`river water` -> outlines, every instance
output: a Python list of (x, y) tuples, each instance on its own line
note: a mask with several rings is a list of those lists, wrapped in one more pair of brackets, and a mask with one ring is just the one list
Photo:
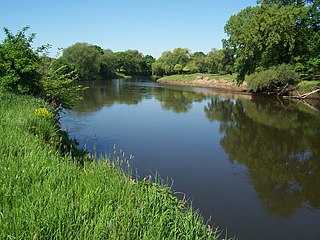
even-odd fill
[(320, 240), (320, 114), (305, 104), (276, 98), (215, 92), (208, 89), (166, 86), (152, 82), (113, 80), (111, 81), (95, 81), (84, 83), (90, 87), (84, 94), (84, 99), (73, 110), (62, 115), (62, 126), (68, 131), (70, 136), (78, 141), (80, 146), (94, 154), (106, 154), (112, 152), (115, 144), (117, 149), (122, 149), (127, 156), (134, 154), (133, 165), (141, 178), (157, 173), (170, 184), (178, 197), (184, 196), (192, 201), (194, 207), (198, 209), (206, 220), (211, 216), (211, 222), (221, 227), (230, 236), (234, 235), (243, 240), (297, 239)]

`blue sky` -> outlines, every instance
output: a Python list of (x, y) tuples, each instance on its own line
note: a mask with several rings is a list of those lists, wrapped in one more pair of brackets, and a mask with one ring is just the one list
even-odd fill
[[(189, 48), (192, 52), (199, 51), (208, 52), (213, 48), (222, 48), (221, 40), (226, 37), (224, 33), (224, 25), (231, 15), (235, 14), (246, 7), (256, 5), (256, 0), (94, 0), (88, 1), (76, 0), (1, 0), (0, 5), (0, 28), (7, 27), (14, 33), (25, 26), (30, 26), (30, 32), (36, 32), (35, 46), (48, 43), (52, 45), (50, 56), (55, 56), (58, 47), (65, 48), (77, 42), (86, 42), (98, 45), (105, 49), (109, 48), (115, 51), (124, 51), (128, 49), (136, 49), (145, 54), (150, 54), (158, 58), (163, 51), (181, 47)], [(2, 30), (0, 36), (1, 41), (5, 38)]]

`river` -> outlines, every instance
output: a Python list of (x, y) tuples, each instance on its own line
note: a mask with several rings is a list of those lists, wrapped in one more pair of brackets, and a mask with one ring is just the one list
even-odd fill
[(123, 150), (126, 156), (135, 155), (132, 163), (141, 178), (158, 173), (172, 188), (177, 196), (188, 198), (207, 220), (211, 216), (211, 222), (221, 227), (230, 236), (236, 235), (240, 240), (301, 239), (320, 240), (320, 114), (304, 104), (278, 98), (264, 97), (217, 92), (207, 89), (166, 86), (152, 82), (117, 80), (110, 81), (93, 81), (84, 83), (90, 88), (84, 93), (84, 99), (71, 111), (62, 114), (61, 123), (71, 137), (76, 139), (81, 147), (96, 155), (111, 153), (115, 145), (118, 150)]

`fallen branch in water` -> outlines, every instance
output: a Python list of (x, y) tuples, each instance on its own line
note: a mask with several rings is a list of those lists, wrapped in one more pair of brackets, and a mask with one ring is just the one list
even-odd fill
[(319, 92), (320, 94), (320, 89), (315, 89), (317, 90), (314, 90), (310, 92), (300, 95), (300, 94), (298, 95), (294, 95), (288, 97), (292, 98), (299, 99), (304, 99), (311, 95), (316, 93)]
[(280, 90), (282, 91), (278, 92), (278, 96), (282, 96), (284, 94), (286, 90), (289, 85), (289, 83), (288, 83)]
[(320, 112), (320, 110), (310, 104), (303, 100), (299, 100), (299, 102), (297, 104), (301, 103), (313, 110), (317, 112)]

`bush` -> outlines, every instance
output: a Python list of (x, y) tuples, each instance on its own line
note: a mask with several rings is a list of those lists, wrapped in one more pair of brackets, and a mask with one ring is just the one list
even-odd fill
[(41, 76), (38, 70), (39, 69), (40, 59), (38, 55), (38, 50), (34, 51), (31, 47), (35, 35), (33, 34), (27, 37), (25, 34), (29, 27), (25, 27), (14, 36), (6, 27), (4, 30), (6, 37), (0, 46), (0, 89), (17, 93), (22, 94), (39, 94), (41, 88), (39, 83)]
[(248, 84), (248, 88), (249, 90), (258, 91), (274, 91), (286, 85), (290, 85), (296, 83), (298, 79), (298, 74), (294, 71), (294, 67), (290, 65), (286, 64), (283, 64), (260, 72), (256, 72), (250, 75), (247, 80)]
[(57, 107), (71, 108), (80, 98), (79, 93), (86, 88), (79, 85), (74, 84), (78, 78), (77, 73), (71, 65), (65, 64), (67, 62), (64, 59), (52, 60), (48, 57), (39, 55), (47, 49), (47, 46), (43, 46), (35, 50), (32, 48), (32, 44), (35, 34), (25, 35), (29, 27), (25, 27), (14, 36), (8, 29), (4, 28), (4, 30), (6, 37), (0, 45), (0, 90), (21, 94), (39, 96), (46, 100), (54, 106)]
[[(76, 71), (71, 71), (66, 64), (56, 69), (50, 66), (47, 72), (45, 72), (41, 80), (42, 92), (40, 96), (48, 102), (54, 107), (58, 109), (61, 107), (69, 109), (75, 105), (77, 101), (82, 100), (82, 98), (79, 93), (87, 88), (82, 86), (83, 85), (76, 84), (78, 77)], [(54, 60), (52, 63), (56, 62)]]

